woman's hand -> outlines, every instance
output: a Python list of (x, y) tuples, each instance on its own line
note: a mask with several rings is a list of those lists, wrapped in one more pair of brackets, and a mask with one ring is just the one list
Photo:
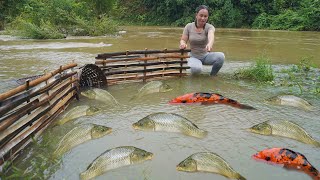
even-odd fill
[(209, 52), (211, 52), (212, 48), (212, 46), (208, 44), (207, 46), (206, 44), (206, 50)]
[(179, 45), (180, 49), (186, 49), (187, 47), (188, 36), (184, 35), (182, 35), (180, 42), (180, 47)]
[(187, 44), (183, 43), (180, 44), (180, 49), (186, 49), (187, 48)]

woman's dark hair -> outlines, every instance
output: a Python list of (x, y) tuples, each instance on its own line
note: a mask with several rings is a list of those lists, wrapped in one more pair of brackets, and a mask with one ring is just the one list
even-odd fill
[[(196, 10), (196, 14), (199, 13), (200, 10), (205, 9), (208, 11), (208, 16), (209, 14), (209, 7), (205, 5), (201, 5), (197, 7)], [(197, 24), (197, 20), (195, 17), (195, 25), (198, 29)], [(205, 24), (203, 28), (204, 30), (205, 26)]]
[(197, 14), (200, 10), (205, 9), (208, 11), (209, 14), (209, 7), (205, 5), (201, 5), (196, 8), (196, 12)]

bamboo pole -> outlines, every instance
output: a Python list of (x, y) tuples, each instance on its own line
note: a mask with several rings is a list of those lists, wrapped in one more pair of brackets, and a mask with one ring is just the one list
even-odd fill
[(65, 97), (61, 99), (58, 99), (58, 101), (62, 100), (61, 101), (60, 103), (54, 103), (54, 107), (52, 104), (49, 108), (51, 109), (49, 113), (49, 114), (53, 114), (51, 116), (45, 115), (31, 127), (26, 131), (21, 134), (5, 145), (0, 151), (0, 165), (4, 163), (2, 162), (12, 157), (11, 159), (15, 158), (14, 156), (22, 149), (28, 144), (30, 143), (31, 136), (36, 134), (37, 133), (41, 134), (41, 133), (54, 118), (63, 110), (67, 103), (69, 103), (71, 99), (74, 95), (73, 93), (66, 93)]
[[(119, 77), (121, 76), (115, 77), (109, 77), (107, 80), (109, 81), (107, 82), (122, 81), (126, 79), (131, 80), (136, 80), (141, 79), (144, 77), (141, 75), (133, 75), (131, 76), (127, 76)], [(147, 74), (146, 77), (148, 79), (155, 77), (160, 77), (164, 75), (165, 76), (178, 76), (181, 74), (177, 71), (165, 71), (167, 72), (156, 73), (158, 72), (151, 74)], [(182, 75), (187, 75), (187, 73), (182, 73)]]
[[(18, 130), (21, 131), (23, 130), (26, 124), (29, 124), (37, 120), (39, 117), (43, 112), (45, 108), (46, 107), (41, 107), (43, 108), (38, 109), (32, 114), (25, 119), (20, 121), (18, 121), (20, 122), (15, 124), (10, 128), (5, 129), (4, 131), (0, 133), (0, 141), (1, 141), (14, 132)], [(40, 107), (44, 105), (45, 104), (50, 104), (50, 101), (56, 99), (60, 99), (59, 94), (65, 90), (72, 82), (67, 82), (65, 85), (45, 99), (41, 100), (36, 106)], [(74, 89), (76, 88), (72, 88), (70, 89)]]
[(176, 55), (167, 55), (165, 56), (158, 56), (160, 57), (154, 56), (146, 57), (130, 58), (124, 59), (108, 60), (96, 60), (95, 63), (97, 65), (101, 64), (105, 65), (105, 64), (117, 62), (130, 61), (147, 61), (161, 59), (166, 59), (170, 58), (174, 59), (179, 58), (188, 58), (191, 56), (185, 55), (186, 56)]
[[(59, 79), (56, 79), (47, 85), (41, 88), (35, 88), (26, 92), (13, 97), (7, 99), (3, 101), (2, 102), (3, 106), (0, 106), (0, 117), (3, 117), (5, 113), (6, 113), (13, 109), (24, 102), (27, 101), (28, 98), (32, 98), (43, 93), (48, 91), (60, 83), (60, 81), (68, 78), (71, 77), (77, 73), (75, 72), (71, 72), (73, 73), (70, 73), (60, 77)], [(0, 122), (2, 121), (0, 118)]]
[[(56, 70), (37, 79), (30, 81), (29, 86), (32, 87), (33, 87), (41, 83), (54, 76), (61, 71), (72, 68), (72, 67), (76, 67), (78, 65), (75, 63), (71, 63)], [(27, 89), (26, 85), (21, 85), (4, 93), (0, 94), (0, 101), (3, 101), (5, 99), (23, 91)]]
[[(139, 66), (131, 66), (124, 68), (117, 68), (103, 69), (104, 74), (105, 73), (118, 72), (132, 70), (145, 70), (143, 66), (137, 65)], [(174, 64), (157, 63), (153, 63), (146, 66), (146, 69), (150, 69), (163, 68), (173, 67), (177, 67), (181, 68), (180, 64), (172, 63)], [(182, 68), (188, 67), (189, 66), (186, 66)]]
[(180, 70), (184, 69), (188, 69), (191, 67), (159, 67), (161, 68), (145, 69), (139, 70), (141, 69), (135, 70), (129, 70), (123, 71), (107, 72), (104, 74), (107, 76), (119, 74), (137, 73), (142, 73), (151, 72), (163, 70), (167, 70), (176, 69)]
[(9, 115), (10, 116), (5, 117), (5, 119), (1, 121), (0, 126), (0, 132), (7, 128), (11, 125), (16, 121), (24, 116), (29, 113), (33, 108), (33, 110), (39, 107), (36, 107), (37, 104), (39, 104), (39, 99), (37, 99), (29, 103), (25, 106), (21, 108)]
[[(144, 66), (144, 64), (140, 63), (133, 63), (129, 64), (109, 64), (106, 66), (100, 66), (101, 70), (109, 70), (117, 68), (130, 67), (137, 67)], [(186, 65), (187, 61), (176, 60), (174, 61), (164, 61), (154, 62), (150, 62), (146, 63), (147, 66), (158, 65), (162, 65), (162, 64), (166, 65), (173, 64), (180, 64), (181, 62)]]
[[(137, 50), (139, 51), (135, 51), (119, 52), (109, 53), (97, 54), (99, 55), (95, 58), (98, 59), (105, 59), (115, 56), (123, 55), (140, 54), (145, 54), (145, 52), (146, 51), (141, 51)], [(177, 49), (175, 50), (148, 50), (146, 53), (150, 54), (165, 53), (163, 52), (170, 53), (180, 53), (182, 51), (186, 52), (190, 52), (192, 50), (188, 49)]]

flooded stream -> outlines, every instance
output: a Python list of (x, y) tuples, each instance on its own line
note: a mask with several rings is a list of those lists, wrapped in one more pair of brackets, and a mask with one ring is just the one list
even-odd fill
[[(173, 78), (162, 81), (174, 88), (171, 92), (147, 95), (135, 100), (129, 101), (144, 84), (138, 83), (115, 85), (106, 88), (121, 105), (117, 107), (111, 107), (97, 101), (81, 96), (79, 101), (73, 100), (67, 110), (84, 104), (102, 108), (102, 112), (92, 116), (78, 118), (61, 126), (50, 127), (38, 141), (38, 145), (33, 145), (26, 148), (16, 164), (20, 169), (27, 169), (35, 174), (44, 173), (46, 178), (54, 180), (58, 179), (77, 180), (79, 176), (97, 156), (109, 149), (121, 146), (134, 146), (154, 153), (153, 159), (145, 162), (108, 171), (95, 179), (148, 179), (152, 180), (171, 179), (183, 180), (200, 179), (219, 179), (223, 180), (227, 178), (217, 174), (199, 172), (193, 173), (180, 172), (176, 170), (176, 165), (193, 153), (208, 151), (218, 154), (226, 160), (232, 168), (248, 179), (270, 180), (290, 180), (311, 179), (306, 174), (296, 171), (289, 171), (283, 168), (256, 161), (250, 157), (258, 151), (274, 147), (284, 147), (304, 154), (314, 167), (320, 170), (320, 148), (283, 137), (265, 136), (251, 133), (245, 130), (256, 124), (269, 120), (289, 120), (304, 128), (311, 136), (320, 141), (320, 95), (307, 91), (301, 96), (315, 107), (312, 111), (306, 111), (295, 107), (275, 105), (265, 102), (267, 98), (281, 94), (292, 94), (299, 95), (299, 88), (295, 86), (281, 86), (263, 85), (253, 82), (233, 79), (232, 73), (238, 69), (250, 65), (255, 57), (264, 54), (269, 58), (277, 74), (281, 77), (282, 69), (288, 69), (294, 64), (298, 64), (303, 57), (310, 57), (317, 68), (312, 69), (311, 75), (314, 79), (315, 86), (319, 86), (320, 48), (320, 32), (312, 32), (264, 31), (227, 29), (217, 29), (214, 50), (226, 52), (226, 61), (218, 76), (213, 78), (205, 73), (199, 76), (190, 76), (182, 78)], [(0, 91), (3, 92), (17, 85), (14, 80), (24, 77), (43, 73), (43, 69), (52, 70), (65, 63), (74, 61), (80, 65), (94, 63), (94, 58), (98, 53), (148, 49), (177, 49), (182, 28), (155, 27), (122, 27), (126, 33), (115, 36), (101, 37), (71, 37), (61, 40), (24, 40), (7, 36), (0, 36)], [(202, 139), (186, 136), (180, 133), (139, 131), (132, 128), (133, 123), (148, 115), (157, 112), (164, 112), (175, 113), (185, 117), (194, 123), (200, 128), (208, 131), (208, 135)], [(113, 129), (112, 133), (100, 138), (81, 144), (64, 155), (59, 165), (53, 165), (47, 162), (61, 138), (76, 125), (92, 123), (108, 126)], [(256, 108), (256, 110), (244, 110), (225, 105), (171, 105), (167, 103), (175, 97), (192, 92), (214, 92)], [(34, 168), (35, 163), (43, 168)]]

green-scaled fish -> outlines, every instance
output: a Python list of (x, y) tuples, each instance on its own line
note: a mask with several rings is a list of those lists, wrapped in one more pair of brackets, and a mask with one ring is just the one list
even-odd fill
[(102, 89), (96, 88), (92, 88), (94, 89), (91, 89), (81, 92), (81, 96), (82, 95), (90, 99), (94, 99), (101, 102), (111, 105), (119, 105), (118, 101), (107, 91)]
[(291, 106), (303, 109), (309, 111), (310, 109), (311, 111), (313, 107), (310, 103), (303, 99), (299, 97), (297, 97), (293, 95), (281, 95), (273, 97), (272, 97), (266, 100), (268, 102), (279, 105)]
[(132, 99), (137, 98), (139, 98), (145, 95), (154, 93), (163, 92), (167, 92), (172, 90), (172, 88), (167, 84), (163, 82), (159, 81), (150, 81), (141, 88), (140, 88), (138, 92)]
[(87, 170), (81, 173), (80, 176), (81, 179), (91, 179), (104, 173), (112, 169), (115, 169), (120, 167), (134, 164), (143, 162), (147, 160), (151, 160), (153, 156), (153, 153), (145, 151), (145, 150), (137, 148), (133, 146), (120, 146), (122, 147), (118, 147), (111, 149), (107, 150), (94, 160), (87, 168)]
[(189, 120), (182, 116), (178, 115), (179, 114), (169, 113), (160, 112), (158, 113), (154, 113), (147, 116), (132, 125), (134, 129), (143, 130), (160, 131), (173, 132), (177, 132), (182, 133), (186, 135), (195, 137), (199, 138), (203, 138), (207, 135), (207, 131), (200, 129), (193, 123)]
[(251, 131), (251, 132), (264, 135), (269, 135), (280, 136), (290, 138), (307, 144), (311, 144), (320, 147), (320, 142), (311, 137), (303, 128), (296, 124), (292, 122), (287, 120), (281, 121), (272, 121), (268, 120), (268, 121), (263, 122), (253, 126), (248, 130)]
[(73, 120), (80, 117), (85, 116), (90, 116), (95, 114), (101, 111), (100, 110), (100, 109), (96, 107), (84, 105), (80, 105), (82, 106), (77, 106), (68, 111), (62, 118), (63, 119), (58, 120), (55, 124), (57, 125), (61, 125), (71, 120)]
[(74, 128), (70, 131), (63, 137), (59, 143), (58, 147), (56, 149), (53, 154), (54, 157), (59, 157), (73, 148), (78, 145), (86, 142), (90, 140), (99, 138), (111, 133), (112, 129), (112, 128), (100, 125), (92, 124), (84, 124)]
[(199, 171), (204, 172), (209, 172), (219, 174), (231, 179), (245, 180), (247, 178), (245, 178), (237, 172), (222, 158), (218, 155), (214, 153), (210, 152), (201, 152), (193, 154), (181, 162), (176, 166), (177, 171), (195, 172)]

